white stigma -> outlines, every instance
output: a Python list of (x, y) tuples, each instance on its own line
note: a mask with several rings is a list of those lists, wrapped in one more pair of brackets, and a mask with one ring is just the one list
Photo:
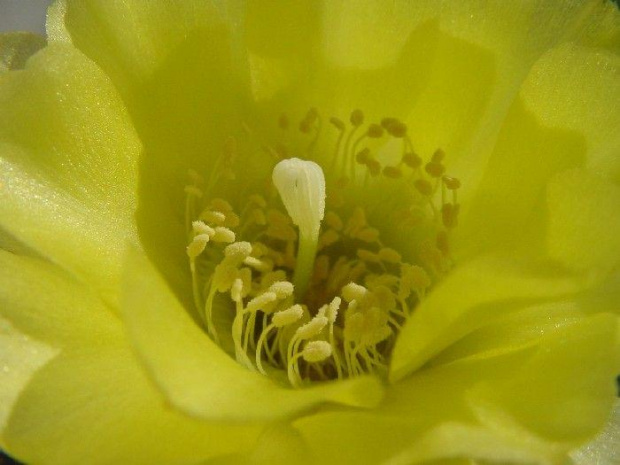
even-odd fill
[(312, 161), (307, 161), (296, 158), (281, 160), (275, 167), (272, 174), (273, 182), (279, 193), (286, 209), (293, 222), (299, 229), (300, 235), (313, 238), (318, 237), (321, 222), (324, 216), (326, 192), (324, 175), (320, 166)]
[(317, 249), (320, 227), (324, 216), (326, 193), (324, 174), (320, 166), (313, 162), (292, 158), (280, 161), (274, 168), (272, 175), (273, 182), (290, 217), (299, 230), (299, 239), (296, 263), (293, 283), (298, 297), (303, 297), (310, 281), (314, 266), (314, 262)]

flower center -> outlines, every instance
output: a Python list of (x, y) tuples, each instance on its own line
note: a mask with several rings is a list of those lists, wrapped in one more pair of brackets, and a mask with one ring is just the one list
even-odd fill
[[(305, 160), (287, 157), (288, 150), (282, 147), (266, 149), (277, 157), (270, 181), (271, 187), (242, 196), (237, 214), (229, 201), (210, 195), (219, 182), (234, 182), (235, 143), (228, 143), (205, 188), (201, 176), (191, 172), (192, 183), (186, 187), (187, 247), (195, 303), (209, 336), (247, 368), (285, 381), (296, 387), (316, 381), (353, 377), (368, 373), (385, 373), (397, 334), (436, 281), (450, 269), (449, 232), (456, 226), (459, 209), (457, 201), (458, 179), (445, 176), (444, 153), (438, 149), (426, 164), (414, 151), (404, 123), (389, 117), (364, 127), (364, 114), (358, 110), (351, 113), (349, 126), (335, 117), (329, 120), (338, 132), (331, 159)], [(311, 137), (306, 156), (311, 159), (321, 133), (321, 117), (312, 108), (301, 121), (298, 131)], [(396, 142), (400, 149), (398, 163), (382, 166), (371, 148)], [(283, 132), (289, 130), (289, 119), (283, 116), (278, 123)], [(383, 241), (384, 232), (398, 243), (395, 247)]]

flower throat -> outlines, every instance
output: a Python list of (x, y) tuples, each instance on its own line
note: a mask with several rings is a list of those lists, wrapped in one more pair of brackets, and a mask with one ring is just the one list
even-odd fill
[[(426, 164), (415, 152), (405, 124), (392, 117), (364, 126), (364, 113), (355, 109), (347, 124), (335, 117), (328, 120), (338, 133), (332, 159), (325, 163), (291, 157), (283, 146), (265, 148), (275, 159), (269, 188), (244, 195), (237, 211), (227, 200), (209, 196), (219, 182), (234, 182), (235, 141), (230, 140), (206, 185), (198, 174), (190, 172), (192, 183), (186, 187), (187, 246), (195, 305), (209, 335), (245, 367), (299, 387), (312, 382), (353, 377), (369, 373), (385, 374), (396, 337), (428, 290), (452, 267), (448, 236), (457, 223), (459, 208), (457, 201), (458, 180), (445, 175), (444, 152), (438, 149)], [(371, 225), (365, 208), (350, 199), (356, 187), (366, 191), (392, 189), (389, 195), (398, 197), (399, 205), (391, 213), (391, 222), (417, 245), (408, 259), (381, 239), (382, 234), (391, 224)], [(401, 151), (398, 164), (382, 166), (365, 142), (389, 142), (389, 138), (400, 142)], [(310, 137), (307, 153), (311, 159), (322, 129), (321, 116), (312, 108), (299, 123), (299, 132)], [(283, 115), (277, 123), (282, 131), (289, 131), (289, 119)]]

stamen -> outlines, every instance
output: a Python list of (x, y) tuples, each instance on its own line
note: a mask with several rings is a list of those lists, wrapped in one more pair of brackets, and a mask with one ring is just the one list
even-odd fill
[[(243, 207), (238, 215), (226, 199), (210, 198), (215, 186), (234, 178), (233, 163), (242, 145), (230, 137), (210, 174), (206, 187), (198, 173), (189, 173), (191, 184), (186, 187), (186, 216), (187, 246), (194, 301), (208, 333), (215, 342), (220, 342), (214, 323), (214, 312), (225, 312), (227, 307), (215, 304), (217, 292), (229, 295), (220, 302), (229, 304), (232, 320), (229, 330), (234, 346), (234, 356), (241, 365), (266, 375), (275, 369), (285, 372), (293, 388), (315, 381), (359, 376), (371, 372), (384, 373), (396, 336), (431, 288), (451, 267), (450, 233), (457, 226), (460, 206), (457, 200), (460, 180), (446, 175), (445, 152), (439, 148), (425, 161), (416, 153), (405, 124), (396, 118), (383, 118), (380, 123), (365, 124), (365, 114), (360, 110), (353, 110), (347, 122), (334, 117), (326, 118), (337, 131), (330, 188), (329, 211), (325, 212), (326, 192), (324, 172), (317, 163), (289, 157), (294, 151), (293, 134), (286, 134), (291, 122), (284, 113), (277, 121), (287, 145), (277, 142), (264, 147), (277, 161), (271, 179), (279, 194), (284, 210), (270, 191), (250, 194), (238, 201)], [(360, 188), (368, 188), (370, 183), (389, 188), (384, 207), (395, 214), (376, 216), (406, 230), (423, 225), (409, 236), (416, 239), (415, 264), (406, 262), (410, 257), (384, 243), (383, 224), (373, 224), (377, 205), (360, 206), (352, 199)], [(365, 144), (383, 137), (398, 139), (400, 161), (390, 164), (380, 162), (383, 152), (373, 153)], [(308, 152), (318, 143), (323, 117), (312, 107), (302, 119), (299, 129), (312, 136)], [(355, 169), (365, 169), (364, 180), (356, 176)], [(226, 319), (217, 314), (218, 330)]]
[(332, 355), (332, 348), (331, 344), (326, 341), (322, 341), (312, 341), (306, 344), (302, 352), (302, 356), (304, 360), (310, 363), (315, 363), (320, 362), (326, 359)]
[(197, 257), (205, 250), (206, 246), (210, 239), (210, 236), (207, 234), (199, 234), (193, 238), (192, 242), (187, 246), (187, 253), (190, 258), (194, 259)]

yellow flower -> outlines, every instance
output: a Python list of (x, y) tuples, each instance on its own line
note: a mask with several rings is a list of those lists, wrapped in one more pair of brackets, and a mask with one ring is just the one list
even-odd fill
[(28, 463), (54, 464), (328, 463), (533, 463), (542, 464), (587, 463), (614, 440), (613, 430), (588, 449), (573, 452), (603, 429), (612, 411), (620, 363), (618, 339), (620, 193), (619, 14), (614, 4), (597, 1), (452, 2), (426, 1), (287, 2), (57, 0), (48, 14), (49, 45), (30, 58), (25, 70), (16, 70), (39, 45), (11, 36), (0, 37), (0, 329), (0, 448)]

